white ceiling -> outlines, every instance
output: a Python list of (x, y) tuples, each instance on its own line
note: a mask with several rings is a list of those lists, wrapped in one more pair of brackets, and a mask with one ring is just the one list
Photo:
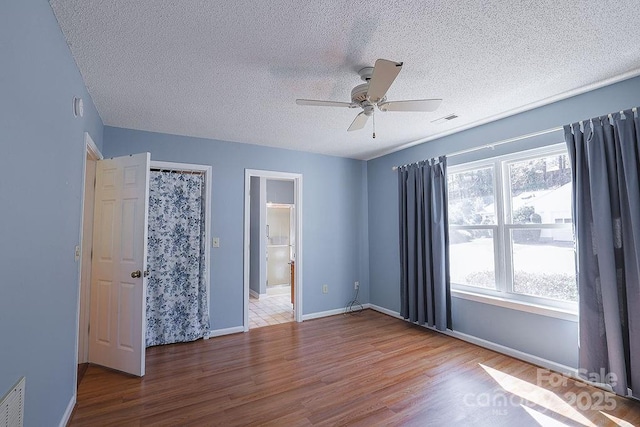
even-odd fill
[[(105, 125), (271, 146), (362, 159), (367, 159), (529, 108), (581, 91), (640, 73), (640, 10), (637, 0), (448, 1), (444, 0), (377, 1), (346, 0), (316, 1), (292, 0), (253, 1), (167, 0), (108, 1), (49, 0), (90, 93)], [(346, 132), (359, 109), (296, 106), (296, 97), (350, 102), (350, 89), (361, 82), (356, 71), (373, 64), (377, 57), (404, 62), (403, 69), (387, 94), (389, 100), (443, 98), (442, 106), (434, 113), (376, 113), (376, 139), (371, 139), (371, 119), (362, 131)], [(430, 122), (453, 112), (460, 118), (438, 125)]]

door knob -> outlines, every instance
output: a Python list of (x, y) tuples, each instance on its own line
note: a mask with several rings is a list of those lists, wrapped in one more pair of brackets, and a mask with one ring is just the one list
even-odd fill
[(133, 272), (132, 271), (131, 276), (133, 278), (140, 278), (142, 276), (142, 272), (139, 270), (137, 270)]

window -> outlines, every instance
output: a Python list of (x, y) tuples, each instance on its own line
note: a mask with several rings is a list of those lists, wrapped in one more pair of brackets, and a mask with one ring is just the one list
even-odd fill
[(575, 274), (574, 241), (572, 228), (571, 183), (570, 163), (564, 146), (555, 146), (448, 168), (448, 178), (450, 259), (451, 280), (453, 288), (548, 306), (575, 310), (577, 299), (577, 290)]

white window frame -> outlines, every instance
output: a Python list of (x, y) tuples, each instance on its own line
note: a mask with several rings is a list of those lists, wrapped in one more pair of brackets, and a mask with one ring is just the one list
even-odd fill
[(467, 172), (487, 167), (493, 167), (494, 208), (495, 224), (463, 225), (448, 224), (450, 229), (467, 230), (492, 230), (493, 234), (496, 290), (451, 282), (452, 294), (456, 297), (570, 320), (577, 320), (578, 307), (576, 302), (558, 300), (513, 292), (513, 268), (511, 231), (521, 229), (565, 229), (573, 227), (571, 223), (511, 224), (510, 193), (509, 165), (515, 163), (542, 157), (567, 154), (567, 150), (563, 143), (504, 155), (448, 167), (447, 174), (454, 174)]

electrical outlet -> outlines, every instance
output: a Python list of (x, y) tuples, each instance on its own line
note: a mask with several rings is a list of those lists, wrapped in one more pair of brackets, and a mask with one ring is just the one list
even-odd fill
[(357, 290), (359, 289), (359, 281), (355, 281), (354, 284), (354, 289)]
[(328, 292), (328, 286), (327, 284), (323, 284), (322, 286), (322, 290), (323, 294), (327, 294)]
[(75, 261), (79, 261), (80, 257), (80, 246), (76, 244), (74, 254)]

